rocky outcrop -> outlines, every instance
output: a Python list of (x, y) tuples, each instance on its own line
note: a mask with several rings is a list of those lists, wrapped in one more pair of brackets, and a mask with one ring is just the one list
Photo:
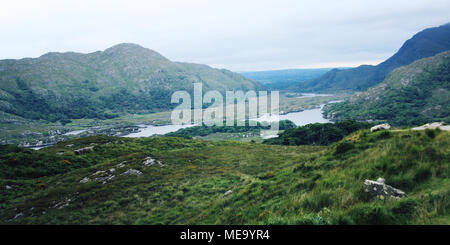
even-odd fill
[(412, 128), (412, 130), (418, 130), (435, 129), (439, 129), (443, 130), (450, 131), (450, 126), (445, 126), (444, 123), (440, 122), (436, 122), (432, 123), (428, 123), (418, 127)]
[(390, 198), (395, 199), (399, 199), (406, 196), (406, 193), (389, 185), (384, 184), (384, 179), (382, 178), (378, 178), (377, 181), (369, 180), (365, 180), (364, 183), (364, 189), (365, 193), (369, 195), (371, 197), (375, 197), (383, 200), (386, 199)]
[(133, 175), (138, 176), (142, 175), (142, 172), (138, 170), (132, 169), (130, 169), (125, 172), (120, 175)]
[(388, 130), (392, 127), (388, 124), (381, 124), (379, 125), (373, 126), (370, 130), (371, 132), (375, 132), (381, 130)]
[(89, 147), (85, 147), (80, 149), (74, 150), (74, 153), (78, 155), (87, 153), (93, 151), (94, 147), (95, 146), (91, 146)]
[(157, 164), (162, 167), (165, 165), (160, 161), (155, 159), (153, 159), (153, 158), (149, 156), (150, 157), (146, 157), (143, 162), (144, 165), (147, 166), (152, 166), (156, 164)]

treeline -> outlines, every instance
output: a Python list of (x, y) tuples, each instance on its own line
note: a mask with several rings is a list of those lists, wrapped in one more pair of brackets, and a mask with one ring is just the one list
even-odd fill
[[(207, 126), (203, 124), (200, 126), (195, 126), (187, 128), (184, 128), (172, 133), (166, 134), (166, 136), (178, 137), (187, 138), (189, 139), (196, 136), (205, 136), (216, 133), (250, 133), (259, 134), (261, 129), (265, 130), (270, 129), (270, 125), (268, 126), (264, 126), (258, 122), (256, 126), (249, 126), (249, 122), (248, 119), (245, 123), (245, 126), (237, 126), (237, 122), (235, 121), (233, 126)], [(284, 130), (294, 128), (297, 126), (294, 123), (288, 120), (283, 120), (279, 122), (279, 130)]]
[(366, 129), (374, 125), (373, 124), (364, 122), (358, 122), (350, 120), (345, 121), (333, 123), (323, 123), (325, 124), (318, 123), (310, 124), (303, 126), (295, 128), (288, 129), (278, 135), (280, 137), (263, 140), (263, 144), (282, 145), (328, 145), (332, 143), (340, 140), (351, 133), (361, 129)]
[(92, 118), (101, 120), (115, 118), (122, 112), (133, 113), (150, 113), (159, 111), (172, 109), (175, 105), (170, 103), (170, 91), (161, 89), (155, 90), (139, 95), (135, 95), (124, 89), (121, 90), (108, 96), (101, 96), (97, 99), (93, 97), (92, 87), (87, 88), (86, 91), (79, 91), (79, 94), (73, 94), (67, 95), (62, 98), (57, 96), (51, 91), (44, 95), (34, 92), (22, 79), (16, 79), (18, 90), (8, 92), (13, 95), (14, 99), (8, 102), (13, 106), (6, 108), (2, 108), (5, 112), (20, 116), (28, 119), (37, 120), (45, 120), (51, 122), (55, 122), (59, 121), (63, 124), (71, 122), (71, 119)]

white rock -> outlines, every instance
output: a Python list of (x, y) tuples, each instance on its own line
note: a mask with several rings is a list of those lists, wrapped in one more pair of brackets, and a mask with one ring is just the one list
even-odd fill
[(122, 173), (121, 175), (134, 175), (138, 176), (142, 175), (142, 172), (138, 170), (132, 169), (131, 169), (127, 170), (128, 171)]
[(90, 181), (91, 180), (87, 177), (84, 178), (78, 182), (82, 183), (86, 183)]
[(231, 193), (232, 195), (232, 190), (229, 190), (223, 194), (222, 198), (224, 198), (230, 195)]
[(388, 130), (392, 127), (390, 125), (386, 123), (387, 124), (382, 124), (374, 126), (369, 130), (372, 132), (373, 132), (381, 130)]
[(376, 180), (376, 182), (384, 184), (385, 183), (385, 179), (380, 177)]

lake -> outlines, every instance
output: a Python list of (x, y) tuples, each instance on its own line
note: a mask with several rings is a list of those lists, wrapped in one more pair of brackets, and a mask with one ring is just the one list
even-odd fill
[[(285, 114), (279, 116), (280, 120), (290, 120), (298, 126), (306, 125), (312, 123), (324, 123), (331, 122), (327, 119), (322, 116), (322, 110), (324, 105), (321, 105), (321, 107), (316, 109), (305, 110), (300, 112), (294, 112)], [(155, 135), (162, 135), (179, 130), (179, 129), (184, 128), (195, 126), (196, 125), (166, 125), (162, 126), (144, 125), (139, 125), (142, 129), (138, 132), (133, 133), (123, 136), (126, 137), (130, 137), (134, 138), (141, 137), (147, 137)], [(265, 121), (269, 122), (274, 119), (265, 115), (257, 119), (259, 121)], [(311, 97), (320, 96), (328, 96), (330, 95), (312, 94), (305, 94), (301, 96)], [(336, 103), (342, 101), (332, 101), (328, 103)]]

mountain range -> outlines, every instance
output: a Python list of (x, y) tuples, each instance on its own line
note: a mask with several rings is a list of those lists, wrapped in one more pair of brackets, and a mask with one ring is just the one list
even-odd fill
[(129, 113), (152, 112), (171, 109), (174, 105), (170, 103), (171, 94), (175, 91), (180, 90), (192, 91), (194, 82), (201, 82), (205, 90), (255, 90), (261, 88), (259, 84), (236, 73), (223, 69), (217, 69), (204, 65), (189, 63), (173, 62), (154, 51), (135, 44), (123, 43), (104, 50), (86, 54), (71, 52), (61, 53), (51, 52), (36, 58), (28, 58), (17, 60), (0, 60), (0, 111), (30, 119), (42, 119), (52, 121), (62, 121), (79, 118), (109, 118), (125, 111)]
[(350, 91), (363, 91), (383, 81), (389, 73), (398, 67), (410, 64), (419, 59), (433, 56), (444, 51), (450, 50), (450, 23), (441, 26), (426, 29), (418, 33), (404, 43), (402, 47), (391, 57), (385, 61), (375, 66), (369, 65), (363, 65), (356, 68), (348, 69), (334, 69), (315, 79), (298, 84), (294, 89), (304, 92), (326, 92), (347, 90)]
[(446, 51), (432, 57), (421, 59), (409, 65), (400, 67), (396, 69), (381, 83), (369, 89), (365, 92), (355, 94), (349, 100), (342, 103), (331, 104), (324, 107), (326, 117), (336, 120), (350, 119), (363, 120), (383, 120), (395, 125), (417, 125), (433, 121), (439, 121), (450, 122), (450, 51)]

